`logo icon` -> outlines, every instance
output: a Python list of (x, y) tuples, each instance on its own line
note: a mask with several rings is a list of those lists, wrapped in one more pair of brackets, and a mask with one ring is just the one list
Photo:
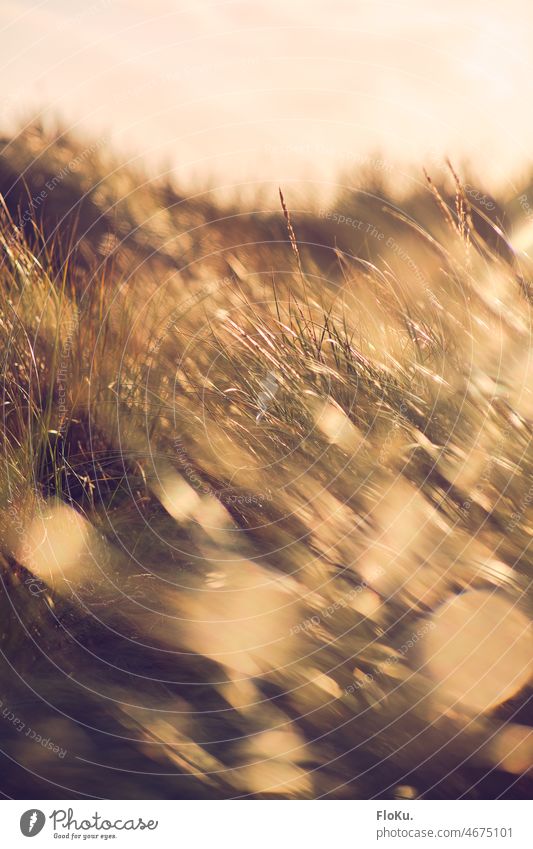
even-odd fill
[(27, 837), (32, 837), (40, 833), (45, 824), (46, 820), (45, 814), (41, 811), (37, 809), (30, 809), (22, 814), (20, 821), (20, 828), (23, 835)]

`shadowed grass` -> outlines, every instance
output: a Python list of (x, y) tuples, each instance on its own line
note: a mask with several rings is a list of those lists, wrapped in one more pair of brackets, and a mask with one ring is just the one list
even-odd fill
[[(36, 130), (4, 152), (2, 167), (12, 171), (1, 219), (2, 448), (3, 700), (69, 751), (63, 760), (26, 745), (13, 727), (4, 723), (5, 751), (22, 765), (28, 794), (42, 798), (61, 785), (63, 795), (316, 797), (395, 796), (395, 786), (410, 783), (418, 794), (488, 796), (528, 792), (527, 779), (508, 769), (487, 777), (497, 762), (489, 742), (503, 733), (502, 720), (531, 725), (527, 687), (485, 716), (472, 711), (466, 694), (450, 709), (420, 651), (433, 612), (459, 592), (495, 589), (529, 617), (533, 406), (530, 357), (531, 311), (510, 239), (474, 210), (455, 171), (451, 188), (433, 182), (402, 202), (354, 191), (333, 218), (294, 213), (281, 193), (282, 210), (255, 214), (233, 208), (221, 209), (204, 197), (185, 201), (174, 189), (107, 162), (103, 149), (80, 158), (80, 171), (59, 183), (37, 214), (20, 226), (24, 192), (35, 195), (30, 174), (52, 174), (80, 154), (73, 140), (45, 145)], [(340, 222), (340, 215), (372, 223), (366, 243)], [(20, 794), (22, 777), (14, 768), (2, 788)], [(401, 647), (421, 630), (408, 653)], [(27, 167), (25, 188), (15, 176)]]

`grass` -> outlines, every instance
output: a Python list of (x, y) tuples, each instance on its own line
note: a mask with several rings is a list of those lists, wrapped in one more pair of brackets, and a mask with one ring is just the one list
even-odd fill
[[(68, 752), (62, 759), (25, 739), (6, 719), (2, 729), (6, 762), (2, 791), (11, 795), (147, 797), (396, 797), (409, 785), (418, 796), (528, 795), (528, 778), (498, 761), (490, 742), (504, 739), (505, 721), (528, 727), (532, 718), (527, 686), (486, 715), (473, 712), (461, 698), (451, 710), (435, 694), (435, 680), (416, 652), (399, 650), (447, 599), (477, 588), (500, 592), (526, 616), (531, 613), (531, 320), (526, 257), (512, 249), (513, 220), (502, 198), (491, 217), (474, 207), (453, 167), (446, 178), (421, 182), (399, 203), (389, 189), (368, 186), (338, 198), (331, 217), (291, 209), (289, 192), (280, 192), (282, 208), (256, 212), (217, 204), (206, 195), (184, 200), (173, 186), (117, 164), (105, 149), (34, 127), (5, 146), (0, 158), (1, 210), (2, 460), (0, 479), (3, 590), (1, 635), (3, 704)], [(63, 175), (36, 210), (29, 201), (54, 174)], [(369, 223), (368, 232), (339, 222), (339, 216)]]

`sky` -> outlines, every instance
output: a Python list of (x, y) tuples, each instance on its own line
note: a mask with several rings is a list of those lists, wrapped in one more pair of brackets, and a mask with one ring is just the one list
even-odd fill
[(209, 183), (228, 189), (237, 185), (288, 182), (326, 192), (368, 156), (393, 166), (432, 164), (448, 154), (455, 162), (471, 161), (489, 188), (507, 180), (528, 164), (533, 141), (532, 80), (533, 6), (527, 1), (429, 0), (274, 0), (253, 2), (190, 2), (179, 0), (2, 0), (0, 7), (0, 130), (8, 132), (37, 114), (93, 136), (105, 135), (121, 157), (140, 158), (158, 173), (168, 170), (185, 185)]

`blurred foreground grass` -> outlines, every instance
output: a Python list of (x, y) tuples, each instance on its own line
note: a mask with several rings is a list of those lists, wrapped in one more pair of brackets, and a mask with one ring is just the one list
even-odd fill
[(119, 165), (106, 149), (34, 127), (3, 143), (0, 155), (2, 402), (0, 494), (2, 545), (0, 720), (3, 794), (19, 797), (384, 797), (530, 796), (533, 746), (531, 700), (532, 368), (528, 243), (530, 222), (517, 196), (475, 206), (471, 192), (450, 167), (398, 199), (380, 175), (356, 175), (329, 210), (292, 209), (289, 191), (279, 204), (276, 192), (256, 212), (203, 195), (184, 199), (170, 182), (149, 180), (140, 170)]

